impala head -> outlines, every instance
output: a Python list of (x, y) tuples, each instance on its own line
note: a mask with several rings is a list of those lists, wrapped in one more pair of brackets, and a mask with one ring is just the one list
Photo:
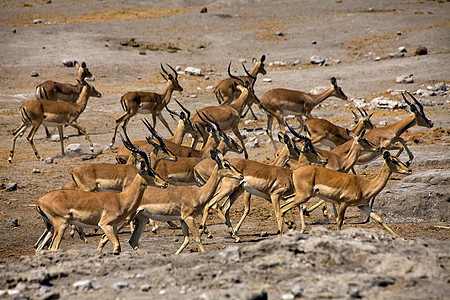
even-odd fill
[(358, 116), (353, 110), (352, 112), (354, 116), (354, 121), (357, 125), (357, 123), (361, 123), (363, 124), (363, 128), (366, 129), (370, 130), (374, 128), (374, 127), (370, 119), (373, 114), (372, 112), (370, 115), (369, 115), (363, 107), (362, 111), (360, 108), (357, 108), (360, 113), (361, 116)]
[[(164, 73), (160, 73), (165, 80), (171, 83), (173, 90), (182, 92), (183, 90), (178, 81), (178, 74), (175, 69), (168, 64), (167, 64), (174, 73), (175, 76), (174, 76), (166, 71), (163, 66), (164, 65), (160, 64), (161, 68)], [(164, 75), (165, 73), (167, 76), (167, 77)]]
[(82, 62), (81, 66), (76, 60), (75, 62), (75, 66), (77, 67), (78, 71), (78, 80), (83, 81), (84, 81), (85, 78), (91, 78), (92, 76), (92, 75), (87, 67), (85, 62)]
[(235, 140), (227, 135), (221, 129), (219, 124), (215, 121), (210, 118), (205, 114), (201, 111), (199, 114), (200, 119), (211, 126), (217, 133), (220, 140), (227, 146), (228, 150), (228, 151), (235, 152), (239, 154), (243, 153), (243, 147), (238, 144), (237, 144)]
[(90, 85), (85, 81), (81, 81), (77, 80), (79, 84), (83, 86), (82, 90), (82, 94), (84, 89), (85, 91), (89, 97), (94, 97), (99, 98), (103, 95), (100, 92), (95, 89), (96, 88)]
[(264, 67), (265, 55), (262, 55), (261, 59), (259, 61), (255, 58), (252, 59), (252, 63), (254, 64), (255, 70), (257, 67), (257, 72), (254, 74), (258, 74), (259, 73), (263, 75), (266, 75), (266, 71)]
[(385, 150), (384, 150), (383, 154), (383, 158), (389, 167), (390, 171), (394, 173), (404, 174), (409, 175), (413, 172), (412, 171), (406, 164), (402, 163), (399, 159), (395, 157), (390, 155), (389, 151)]
[(236, 88), (243, 92), (244, 89), (248, 91), (248, 96), (247, 100), (249, 104), (259, 104), (260, 102), (259, 98), (256, 95), (253, 88), (256, 82), (256, 77), (250, 74), (246, 68), (244, 64), (242, 64), (243, 67), (247, 75), (248, 76), (253, 79), (253, 82), (251, 83), (244, 79), (240, 77), (232, 75), (230, 70), (231, 66), (231, 62), (230, 61), (228, 68), (228, 75), (232, 78), (238, 81)]
[(142, 178), (144, 178), (148, 185), (154, 184), (162, 188), (167, 188), (168, 184), (165, 180), (163, 180), (160, 176), (156, 174), (150, 166), (150, 155), (146, 150), (135, 147), (129, 139), (125, 131), (124, 133), (126, 137), (127, 141), (124, 140), (123, 136), (119, 133), (123, 143), (126, 148), (132, 152), (141, 156), (143, 160), (140, 164), (139, 173)]
[(151, 145), (153, 146), (153, 148), (152, 152), (156, 159), (161, 160), (168, 160), (173, 162), (177, 162), (177, 157), (167, 148), (161, 135), (159, 135), (156, 131), (145, 118), (142, 120), (144, 124), (155, 138), (158, 140), (158, 143), (154, 142), (150, 137), (146, 137), (147, 142)]
[(315, 147), (313, 146), (312, 141), (308, 137), (301, 135), (298, 133), (285, 122), (285, 124), (288, 128), (291, 133), (301, 141), (305, 143), (301, 151), (305, 156), (310, 163), (318, 163), (323, 165), (321, 166), (325, 166), (328, 162), (328, 159), (316, 151)]
[(434, 125), (432, 121), (426, 117), (421, 103), (407, 91), (405, 92), (414, 100), (415, 104), (409, 102), (406, 98), (403, 92), (402, 93), (403, 98), (410, 108), (410, 111), (415, 114), (416, 125), (426, 127), (431, 129)]
[(174, 120), (182, 123), (184, 127), (184, 131), (185, 133), (189, 133), (193, 135), (197, 134), (196, 130), (193, 126), (190, 120), (190, 112), (184, 109), (178, 101), (174, 97), (174, 99), (187, 113), (183, 111), (179, 113), (173, 111), (168, 108), (167, 103), (164, 103), (166, 109)]
[(221, 178), (225, 177), (232, 178), (240, 180), (243, 180), (244, 178), (243, 174), (232, 165), (229, 161), (225, 159), (220, 151), (211, 150), (210, 153), (211, 159), (212, 159), (217, 163), (218, 169), (218, 173)]
[(377, 152), (381, 149), (374, 144), (369, 141), (365, 138), (363, 137), (366, 131), (367, 130), (362, 130), (359, 135), (355, 135), (351, 134), (352, 133), (348, 131), (350, 136), (354, 139), (354, 142), (358, 144), (362, 147), (363, 151), (376, 152)]
[(332, 95), (333, 96), (343, 100), (347, 100), (348, 98), (342, 90), (337, 84), (336, 78), (334, 77), (332, 77), (331, 80), (331, 84), (334, 89)]
[(287, 134), (284, 134), (280, 132), (279, 131), (278, 136), (279, 141), (283, 144), (283, 147), (281, 147), (276, 151), (275, 155), (275, 159), (272, 163), (272, 165), (281, 166), (283, 167), (287, 165), (290, 159), (293, 159), (298, 160), (300, 153), (300, 151), (292, 140), (291, 140)]

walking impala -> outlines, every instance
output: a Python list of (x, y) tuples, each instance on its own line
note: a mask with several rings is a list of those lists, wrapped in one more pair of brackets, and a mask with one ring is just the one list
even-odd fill
[[(89, 192), (78, 190), (58, 190), (50, 192), (39, 199), (36, 206), (37, 210), (42, 217), (46, 225), (46, 229), (35, 245), (36, 251), (40, 251), (48, 242), (51, 237), (50, 250), (58, 250), (65, 231), (69, 225), (74, 225), (87, 228), (101, 228), (114, 247), (113, 254), (119, 254), (121, 249), (117, 233), (117, 226), (121, 224), (129, 215), (134, 213), (140, 204), (143, 194), (148, 185), (152, 183), (156, 175), (150, 167), (149, 154), (145, 151), (134, 147), (133, 145), (126, 142), (122, 139), (123, 143), (127, 145), (132, 151), (142, 156), (143, 162), (132, 183), (124, 190), (120, 193), (108, 192)], [(98, 245), (98, 250), (102, 250), (105, 244), (102, 240)]]
[[(243, 138), (239, 131), (239, 125), (242, 112), (247, 103), (259, 103), (259, 100), (254, 93), (253, 87), (256, 81), (256, 77), (251, 84), (249, 82), (242, 79), (231, 74), (230, 70), (231, 62), (228, 67), (228, 73), (230, 77), (239, 81), (240, 83), (237, 87), (241, 92), (241, 94), (236, 102), (229, 104), (223, 104), (219, 106), (210, 106), (200, 109), (191, 118), (191, 122), (197, 126), (200, 133), (203, 138), (203, 141), (206, 141), (206, 125), (208, 124), (199, 117), (199, 113), (202, 113), (212, 120), (219, 124), (222, 130), (226, 131), (231, 129), (239, 140), (244, 151), (245, 158), (248, 158), (248, 155)], [(192, 146), (195, 147), (197, 140), (195, 136)], [(245, 66), (243, 66), (245, 71)]]
[[(40, 84), (36, 87), (35, 95), (37, 100), (43, 100), (58, 101), (58, 100), (66, 102), (75, 103), (79, 97), (83, 87), (82, 82), (84, 82), (85, 78), (91, 78), (92, 74), (87, 67), (84, 61), (81, 65), (75, 60), (75, 65), (78, 70), (77, 82), (75, 85), (67, 83), (61, 83), (49, 80), (46, 81)], [(50, 133), (45, 125), (44, 126), (47, 137), (50, 137)]]
[[(339, 212), (337, 222), (337, 229), (341, 230), (345, 212), (348, 206), (356, 206), (362, 211), (378, 222), (387, 230), (392, 234), (399, 237), (375, 212), (373, 212), (368, 204), (371, 199), (381, 192), (393, 172), (403, 174), (411, 174), (412, 171), (395, 157), (392, 157), (388, 151), (384, 151), (383, 156), (384, 162), (376, 178), (369, 180), (363, 178), (356, 175), (345, 174), (324, 168), (313, 166), (305, 166), (293, 171), (293, 176), (292, 178), (295, 190), (295, 197), (281, 207), (280, 217), (278, 220), (278, 230), (282, 235), (284, 216), (290, 209), (305, 203), (311, 198), (316, 196), (324, 200), (335, 204), (339, 204)], [(301, 232), (305, 232), (305, 226), (303, 210), (300, 211), (302, 226)]]
[(168, 124), (162, 115), (162, 111), (166, 105), (170, 102), (173, 91), (177, 91), (182, 92), (183, 90), (178, 81), (178, 73), (171, 66), (167, 64), (174, 72), (174, 76), (165, 70), (161, 63), (161, 68), (164, 73), (160, 74), (167, 82), (165, 90), (162, 94), (151, 92), (142, 92), (140, 91), (128, 92), (122, 96), (120, 102), (125, 113), (115, 121), (114, 134), (110, 146), (112, 147), (114, 144), (118, 126), (123, 122), (122, 128), (126, 130), (129, 120), (138, 113), (145, 114), (152, 114), (153, 126), (154, 128), (156, 124), (156, 116), (158, 118), (173, 136), (173, 133)]
[(276, 118), (281, 132), (285, 134), (284, 123), (285, 115), (295, 115), (300, 124), (303, 126), (302, 115), (309, 119), (313, 118), (311, 114), (312, 109), (329, 97), (333, 96), (343, 100), (347, 100), (347, 97), (342, 90), (337, 84), (336, 80), (333, 76), (331, 79), (331, 87), (319, 94), (315, 95), (299, 91), (279, 88), (270, 90), (264, 93), (260, 100), (260, 108), (266, 112), (268, 118), (266, 131), (272, 141), (272, 127), (273, 119)]
[[(401, 136), (405, 131), (415, 125), (430, 128), (434, 126), (433, 122), (426, 117), (421, 103), (417, 100), (408, 92), (405, 92), (414, 100), (415, 104), (412, 103), (407, 100), (403, 92), (402, 93), (403, 98), (410, 108), (410, 115), (395, 123), (382, 127), (373, 129), (366, 134), (365, 138), (372, 143), (380, 148), (393, 149), (398, 147), (395, 143), (399, 142), (401, 145), (400, 151), (396, 156), (398, 157), (404, 149), (408, 153), (409, 159), (405, 164), (409, 166), (414, 157)], [(365, 164), (377, 158), (381, 153), (369, 152), (364, 152), (358, 159), (357, 164)], [(343, 155), (348, 152), (351, 146), (351, 142), (347, 142), (333, 149), (332, 152), (339, 155)]]
[(13, 132), (13, 138), (12, 147), (10, 153), (9, 162), (11, 162), (14, 155), (14, 151), (16, 139), (23, 134), (26, 129), (31, 126), (32, 128), (28, 134), (27, 139), (33, 149), (35, 156), (40, 160), (40, 156), (33, 142), (33, 138), (41, 124), (48, 126), (55, 126), (58, 128), (60, 139), (62, 155), (65, 155), (64, 150), (64, 145), (63, 126), (67, 123), (71, 126), (81, 131), (85, 136), (89, 143), (91, 152), (94, 150), (92, 142), (86, 132), (85, 128), (77, 123), (78, 118), (85, 109), (90, 96), (100, 98), (102, 94), (86, 82), (82, 82), (83, 87), (81, 93), (80, 99), (76, 103), (62, 102), (57, 102), (46, 100), (29, 100), (20, 107), (20, 111), (22, 119), (22, 125)]

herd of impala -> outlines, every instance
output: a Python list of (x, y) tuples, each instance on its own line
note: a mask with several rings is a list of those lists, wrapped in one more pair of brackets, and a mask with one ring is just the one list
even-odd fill
[[(156, 228), (154, 221), (165, 221), (176, 227), (173, 221), (180, 221), (184, 239), (176, 254), (180, 253), (188, 244), (190, 231), (202, 252), (201, 234), (211, 235), (206, 226), (208, 211), (212, 208), (226, 224), (232, 237), (239, 242), (238, 231), (249, 212), (251, 195), (259, 196), (271, 202), (278, 225), (278, 234), (282, 234), (285, 216), (288, 212), (286, 223), (290, 229), (296, 228), (292, 208), (299, 207), (301, 221), (301, 232), (305, 231), (304, 215), (326, 201), (332, 203), (337, 217), (337, 228), (341, 230), (347, 206), (355, 206), (377, 221), (393, 235), (398, 236), (371, 208), (370, 202), (383, 189), (392, 173), (410, 174), (409, 165), (414, 157), (401, 136), (409, 128), (415, 125), (431, 128), (434, 124), (426, 117), (422, 104), (408, 92), (411, 102), (402, 94), (410, 114), (398, 122), (375, 129), (370, 120), (371, 114), (359, 109), (359, 115), (353, 112), (356, 125), (351, 129), (342, 128), (324, 119), (315, 118), (310, 114), (314, 107), (331, 96), (346, 100), (346, 96), (333, 76), (329, 89), (315, 95), (298, 91), (279, 88), (269, 90), (258, 99), (254, 87), (258, 74), (266, 74), (264, 54), (260, 59), (253, 59), (254, 69), (249, 73), (242, 63), (246, 76), (232, 75), (228, 64), (228, 78), (218, 83), (213, 91), (220, 105), (198, 108), (194, 115), (175, 99), (180, 108), (180, 113), (167, 107), (174, 91), (182, 91), (176, 70), (167, 64), (172, 72), (168, 72), (161, 63), (162, 77), (168, 82), (163, 93), (135, 91), (125, 93), (120, 100), (124, 113), (115, 121), (114, 132), (110, 146), (114, 145), (118, 127), (121, 123), (123, 135), (119, 132), (123, 145), (116, 153), (117, 164), (93, 163), (79, 165), (71, 170), (71, 180), (60, 189), (46, 194), (37, 201), (37, 210), (45, 222), (46, 229), (35, 245), (36, 252), (46, 247), (52, 250), (58, 249), (65, 231), (70, 225), (72, 237), (75, 231), (87, 242), (82, 228), (100, 228), (105, 232), (97, 248), (101, 251), (109, 239), (114, 247), (113, 253), (118, 254), (121, 250), (117, 232), (129, 224), (133, 231), (129, 243), (134, 249), (138, 249), (138, 241), (148, 221)], [(101, 97), (101, 93), (84, 80), (92, 75), (84, 62), (75, 64), (78, 69), (77, 85), (47, 81), (36, 87), (36, 100), (27, 101), (19, 108), (23, 124), (14, 131), (9, 161), (12, 162), (16, 140), (27, 128), (32, 127), (27, 138), (38, 160), (39, 155), (32, 139), (40, 125), (58, 127), (62, 152), (64, 156), (63, 127), (67, 124), (77, 129), (86, 136), (92, 151), (93, 145), (84, 128), (76, 122), (86, 107), (89, 97)], [(272, 163), (267, 164), (248, 159), (248, 153), (238, 127), (245, 109), (251, 110), (251, 104), (256, 104), (267, 116), (267, 134), (275, 145), (272, 135), (272, 122), (276, 117), (280, 130), (277, 138), (281, 144)], [(142, 120), (150, 133), (145, 140), (131, 141), (125, 132), (129, 121), (136, 113), (152, 115), (152, 123)], [(378, 175), (371, 181), (356, 175), (353, 166), (370, 162), (380, 156), (384, 161)], [(245, 211), (234, 229), (229, 217), (230, 206), (244, 192)], [(154, 130), (157, 116), (172, 136), (165, 139)], [(285, 115), (295, 115), (300, 124), (299, 133), (285, 122)], [(172, 131), (162, 114), (164, 108), (178, 123), (176, 130)], [(227, 159), (223, 156), (229, 151), (244, 154), (244, 158)], [(314, 196), (322, 200), (308, 209), (302, 206)], [(404, 149), (408, 153), (409, 159), (405, 164), (397, 159)], [(187, 133), (192, 136), (191, 145), (183, 145)], [(195, 225), (194, 218), (202, 215), (200, 230)], [(235, 142), (225, 131), (232, 131), (239, 141)], [(399, 150), (396, 156), (392, 156), (387, 150)], [(331, 149), (315, 148), (318, 143)], [(285, 128), (293, 135), (288, 135)]]

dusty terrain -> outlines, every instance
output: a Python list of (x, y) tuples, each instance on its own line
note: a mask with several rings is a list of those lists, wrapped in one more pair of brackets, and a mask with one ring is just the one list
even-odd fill
[[(241, 74), (240, 59), (251, 69), (251, 58), (265, 54), (267, 75), (259, 77), (255, 87), (258, 97), (271, 88), (282, 87), (307, 91), (317, 87), (327, 87), (333, 75), (350, 100), (344, 102), (332, 97), (313, 111), (313, 115), (324, 117), (342, 126), (351, 127), (355, 99), (363, 98), (368, 102), (379, 96), (400, 100), (397, 90), (417, 91), (444, 82), (449, 86), (450, 6), (444, 1), (325, 1), (171, 1), (170, 5), (163, 1), (20, 1), (0, 1), (0, 125), (0, 177), (2, 184), (0, 195), (0, 297), (60, 298), (134, 298), (177, 299), (185, 294), (194, 298), (268, 299), (319, 298), (355, 298), (444, 299), (449, 293), (449, 198), (449, 92), (441, 91), (435, 96), (416, 96), (425, 106), (426, 115), (434, 122), (434, 128), (414, 127), (403, 135), (415, 156), (411, 166), (414, 175), (393, 177), (375, 202), (374, 209), (405, 241), (393, 238), (373, 221), (365, 225), (355, 224), (362, 220), (357, 209), (348, 209), (343, 232), (335, 232), (335, 222), (326, 219), (318, 212), (307, 219), (307, 235), (293, 234), (277, 239), (274, 217), (269, 202), (254, 196), (251, 213), (240, 232), (242, 243), (235, 245), (227, 235), (226, 227), (213, 217), (209, 219), (214, 239), (202, 238), (207, 252), (199, 255), (197, 245), (192, 242), (180, 257), (172, 256), (182, 241), (181, 230), (173, 230), (163, 225), (158, 233), (145, 232), (140, 240), (141, 249), (135, 253), (128, 244), (129, 229), (119, 235), (123, 251), (119, 257), (111, 255), (112, 248), (109, 244), (102, 255), (95, 250), (100, 234), (90, 235), (88, 245), (66, 235), (60, 251), (35, 255), (33, 246), (45, 227), (35, 208), (36, 200), (47, 192), (59, 188), (69, 180), (68, 171), (77, 164), (93, 162), (115, 162), (114, 154), (119, 142), (111, 149), (104, 148), (110, 143), (115, 119), (123, 113), (118, 100), (126, 91), (139, 90), (162, 92), (165, 85), (160, 75), (160, 63), (168, 63), (173, 66), (202, 68), (203, 76), (179, 75), (184, 93), (173, 95), (191, 110), (216, 103), (211, 87), (226, 76), (226, 67), (231, 60), (236, 74)], [(52, 162), (37, 161), (25, 137), (18, 138), (13, 164), (7, 163), (13, 132), (20, 124), (19, 105), (34, 98), (34, 86), (48, 79), (75, 84), (75, 68), (63, 67), (63, 60), (85, 61), (96, 79), (91, 82), (104, 96), (91, 99), (79, 121), (87, 130), (95, 145), (96, 158), (84, 161), (90, 151), (87, 142), (73, 128), (65, 127), (65, 145), (82, 144), (83, 153), (61, 156), (59, 143), (47, 140), (41, 128), (36, 135), (35, 144), (43, 159), (52, 158)], [(266, 162), (273, 158), (274, 149), (264, 132), (266, 119), (262, 112), (255, 108), (259, 121), (240, 127), (247, 139), (257, 135), (261, 147), (248, 149), (250, 159)], [(392, 123), (408, 115), (404, 110), (384, 110), (367, 108), (373, 115), (372, 120), (376, 127)], [(131, 139), (144, 139), (146, 131), (138, 116), (133, 118), (128, 128)], [(381, 159), (366, 166), (357, 166), (357, 173), (373, 178), (381, 164)], [(231, 220), (236, 223), (243, 210), (242, 200), (232, 207)], [(398, 76), (413, 74), (414, 82), (409, 84), (395, 83)], [(326, 58), (325, 66), (312, 65), (309, 58), (314, 55)], [(419, 46), (427, 47), (428, 55), (413, 55)], [(166, 138), (170, 133), (158, 122), (157, 129)], [(12, 182), (17, 184), (17, 189), (8, 192), (5, 188)], [(407, 51), (400, 56), (398, 47), (405, 47)], [(176, 124), (164, 113), (173, 129)], [(89, 280), (83, 284), (72, 285), (81, 280)], [(175, 102), (168, 107), (179, 110)], [(206, 6), (208, 13), (199, 13)]]

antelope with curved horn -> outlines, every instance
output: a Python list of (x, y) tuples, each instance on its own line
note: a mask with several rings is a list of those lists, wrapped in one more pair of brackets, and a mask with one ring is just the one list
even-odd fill
[(324, 119), (313, 118), (305, 121), (303, 129), (308, 133), (313, 144), (321, 143), (323, 145), (333, 148), (342, 144), (346, 142), (351, 139), (350, 132), (354, 135), (359, 135), (362, 130), (370, 130), (374, 128), (370, 118), (373, 114), (373, 113), (369, 115), (363, 108), (362, 112), (358, 107), (361, 116), (357, 116), (353, 110), (354, 119), (356, 124), (352, 129), (348, 130), (342, 127), (336, 125)]
[(14, 155), (14, 151), (16, 139), (23, 134), (26, 129), (31, 126), (32, 128), (28, 134), (27, 139), (33, 149), (35, 156), (40, 160), (40, 156), (34, 144), (33, 139), (38, 129), (41, 124), (48, 126), (55, 126), (58, 128), (60, 139), (62, 155), (65, 155), (64, 150), (64, 145), (63, 126), (67, 123), (84, 134), (89, 143), (91, 152), (94, 152), (93, 144), (86, 132), (85, 128), (78, 124), (77, 121), (82, 112), (85, 110), (89, 97), (101, 97), (101, 93), (97, 91), (94, 87), (89, 85), (87, 82), (82, 82), (83, 87), (80, 98), (77, 103), (61, 102), (57, 102), (46, 100), (29, 100), (20, 107), (20, 111), (22, 119), (22, 125), (13, 132), (13, 139), (10, 154), (8, 161), (11, 162)]
[[(146, 151), (136, 148), (131, 144), (126, 143), (121, 135), (123, 143), (129, 147), (131, 151), (135, 152), (143, 158), (143, 162), (132, 183), (124, 190), (120, 193), (108, 192), (87, 192), (79, 190), (58, 190), (50, 192), (39, 199), (36, 206), (37, 210), (42, 217), (46, 225), (46, 229), (35, 245), (36, 251), (40, 251), (48, 242), (51, 237), (49, 249), (54, 250), (58, 249), (65, 231), (69, 225), (74, 225), (87, 228), (101, 228), (114, 247), (113, 254), (119, 254), (121, 249), (117, 233), (117, 226), (121, 224), (129, 215), (134, 213), (139, 206), (144, 192), (149, 184), (153, 182), (156, 175), (150, 167), (149, 155)], [(97, 249), (101, 251), (105, 245), (101, 240)]]
[[(396, 155), (397, 157), (402, 153), (403, 149), (408, 153), (409, 158), (405, 165), (409, 165), (414, 157), (401, 136), (405, 131), (415, 125), (430, 128), (434, 126), (433, 122), (426, 117), (421, 103), (408, 92), (405, 92), (414, 100), (415, 104), (408, 101), (402, 91), (403, 98), (410, 108), (410, 115), (395, 123), (382, 127), (374, 129), (366, 133), (365, 138), (372, 143), (380, 148), (391, 149), (399, 147), (395, 143), (399, 142), (402, 146), (398, 154)], [(376, 152), (364, 152), (358, 159), (357, 164), (365, 164), (377, 158), (381, 154)], [(339, 155), (345, 155), (350, 150), (352, 142), (349, 141), (333, 149), (332, 152)]]
[[(305, 166), (293, 171), (293, 176), (292, 178), (295, 190), (295, 197), (282, 206), (280, 216), (278, 220), (278, 230), (282, 235), (283, 229), (284, 215), (290, 210), (295, 207), (304, 204), (311, 198), (316, 196), (328, 202), (339, 204), (339, 212), (337, 222), (337, 229), (341, 230), (345, 212), (348, 206), (355, 206), (377, 221), (387, 230), (392, 234), (399, 237), (368, 205), (370, 200), (382, 191), (392, 173), (411, 174), (412, 171), (395, 157), (392, 157), (388, 151), (384, 151), (383, 156), (384, 162), (376, 178), (369, 180), (363, 178), (356, 175), (345, 174), (325, 168), (314, 166)], [(305, 232), (305, 226), (303, 214), (303, 210), (300, 211), (302, 226), (301, 232)]]
[[(259, 100), (255, 94), (253, 88), (256, 81), (256, 76), (252, 83), (251, 83), (231, 74), (230, 70), (231, 62), (228, 67), (228, 73), (230, 77), (239, 81), (241, 83), (237, 87), (241, 92), (241, 94), (236, 102), (229, 104), (223, 104), (219, 106), (209, 106), (201, 109), (191, 117), (191, 123), (196, 124), (203, 139), (203, 141), (207, 141), (206, 128), (207, 123), (202, 120), (199, 116), (199, 112), (201, 112), (209, 118), (219, 124), (223, 131), (232, 130), (240, 142), (244, 152), (245, 158), (248, 158), (248, 155), (243, 138), (238, 129), (242, 112), (245, 106), (252, 103), (259, 103)], [(194, 148), (198, 138), (194, 137), (192, 145)], [(244, 70), (246, 70), (245, 66), (243, 65)]]
[(266, 131), (270, 139), (273, 140), (272, 133), (272, 127), (273, 119), (276, 118), (281, 132), (285, 134), (284, 123), (285, 115), (295, 115), (300, 124), (303, 126), (303, 122), (302, 117), (304, 116), (308, 119), (314, 118), (312, 117), (311, 112), (313, 108), (328, 98), (333, 96), (343, 100), (347, 100), (347, 97), (337, 83), (336, 79), (332, 76), (331, 81), (331, 87), (319, 94), (310, 94), (299, 91), (279, 88), (270, 90), (264, 93), (260, 100), (260, 108), (266, 112), (268, 118)]
[(156, 124), (156, 116), (158, 118), (173, 136), (173, 133), (168, 124), (162, 115), (162, 111), (166, 105), (170, 102), (173, 91), (177, 91), (182, 92), (183, 90), (178, 81), (178, 74), (174, 68), (167, 64), (174, 73), (174, 76), (165, 70), (161, 63), (161, 68), (164, 73), (160, 73), (163, 78), (167, 81), (166, 87), (163, 93), (159, 94), (154, 92), (142, 92), (140, 91), (128, 92), (122, 96), (120, 102), (125, 113), (115, 121), (114, 134), (110, 146), (111, 148), (114, 144), (118, 126), (123, 123), (122, 127), (126, 130), (129, 120), (138, 113), (145, 114), (152, 114), (153, 126), (154, 128)]

